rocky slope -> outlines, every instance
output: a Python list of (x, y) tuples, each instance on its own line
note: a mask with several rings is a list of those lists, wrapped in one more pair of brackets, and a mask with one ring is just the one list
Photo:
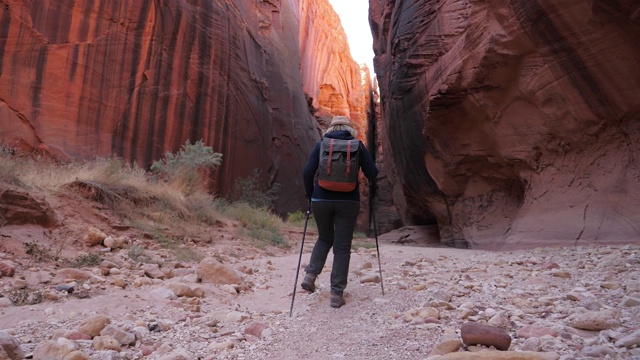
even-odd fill
[(640, 28), (638, 3), (623, 0), (513, 1), (468, 2), (455, 0), (433, 1), (371, 0), (370, 13), (376, 57), (374, 63), (380, 86), (385, 163), (393, 186), (394, 200), (404, 224), (437, 223), (443, 241), (457, 245), (490, 248), (544, 244), (579, 244), (636, 241), (640, 235), (639, 126), (640, 98), (636, 95), (640, 89)]

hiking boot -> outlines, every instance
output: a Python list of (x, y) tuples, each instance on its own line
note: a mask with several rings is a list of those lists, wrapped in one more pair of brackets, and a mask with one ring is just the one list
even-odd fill
[(339, 295), (331, 294), (330, 302), (330, 306), (334, 308), (339, 308), (343, 305), (345, 305), (345, 301), (343, 296), (341, 295)]
[(306, 274), (301, 284), (301, 287), (305, 290), (313, 293), (315, 290), (315, 281), (317, 276), (316, 274), (306, 273)]

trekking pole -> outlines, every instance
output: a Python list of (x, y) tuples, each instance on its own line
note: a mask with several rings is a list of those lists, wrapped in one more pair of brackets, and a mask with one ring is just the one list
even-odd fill
[(311, 200), (309, 200), (308, 208), (307, 208), (302, 240), (296, 273), (294, 284), (293, 291), (292, 299), (290, 308), (289, 317), (291, 317), (295, 299), (297, 283), (298, 279), (301, 262), (302, 255), (303, 251), (305, 238), (306, 234), (307, 226), (309, 220), (311, 208)]
[(375, 215), (375, 208), (374, 203), (376, 192), (376, 184), (374, 180), (370, 185), (370, 196), (369, 207), (370, 213), (369, 222), (369, 229), (371, 225), (371, 222), (373, 222), (375, 240), (376, 242), (377, 255), (379, 267), (379, 271), (381, 284), (382, 295), (384, 296), (384, 290), (382, 272), (381, 267), (381, 263), (377, 230)]
[(378, 262), (379, 266), (379, 270), (381, 285), (382, 295), (384, 296), (383, 276), (382, 275), (381, 263), (379, 245), (378, 241), (377, 228), (375, 216), (373, 209), (372, 210), (371, 215), (373, 219), (374, 230), (376, 245)]

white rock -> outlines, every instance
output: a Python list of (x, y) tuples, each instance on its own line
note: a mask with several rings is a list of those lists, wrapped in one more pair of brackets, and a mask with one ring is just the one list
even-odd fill
[(615, 342), (615, 346), (619, 347), (623, 347), (630, 348), (636, 346), (640, 346), (640, 329), (622, 338)]

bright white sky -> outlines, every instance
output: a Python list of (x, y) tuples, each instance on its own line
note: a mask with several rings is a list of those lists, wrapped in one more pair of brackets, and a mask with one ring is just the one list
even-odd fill
[(373, 43), (370, 26), (368, 20), (368, 16), (369, 0), (328, 0), (336, 12), (340, 17), (342, 25), (347, 35), (352, 57), (357, 63), (366, 63), (373, 74), (373, 60), (374, 54), (372, 49)]

